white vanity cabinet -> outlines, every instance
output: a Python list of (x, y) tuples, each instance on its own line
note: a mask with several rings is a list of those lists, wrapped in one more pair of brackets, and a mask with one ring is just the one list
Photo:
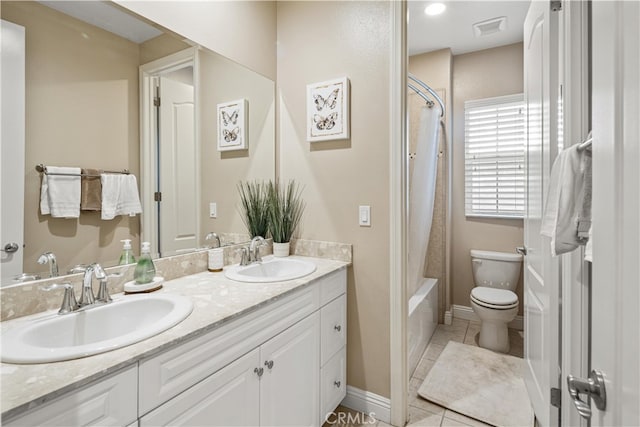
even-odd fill
[(132, 363), (131, 367), (39, 406), (18, 418), (9, 421), (6, 425), (50, 425), (189, 426), (196, 425), (219, 426), (318, 426), (323, 424), (327, 412), (332, 412), (346, 394), (346, 269), (342, 268), (290, 293), (260, 304), (249, 312), (208, 326), (212, 329), (193, 338), (186, 336), (183, 341), (164, 351)]
[(136, 403), (138, 391), (137, 364), (95, 383), (64, 395), (41, 406), (20, 417), (12, 419), (7, 422), (3, 420), (2, 424), (8, 426), (125, 426), (135, 422), (138, 416)]

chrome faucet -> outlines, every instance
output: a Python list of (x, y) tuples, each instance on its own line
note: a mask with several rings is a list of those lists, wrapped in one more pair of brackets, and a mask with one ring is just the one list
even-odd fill
[(37, 261), (37, 263), (42, 265), (49, 264), (50, 270), (50, 277), (55, 277), (59, 276), (59, 272), (57, 264), (56, 256), (51, 252), (46, 252), (41, 254)]
[(256, 236), (251, 240), (249, 248), (249, 263), (258, 262), (262, 262), (262, 258), (259, 250), (261, 246), (265, 246), (266, 242), (264, 238), (260, 236)]
[(66, 282), (61, 284), (53, 284), (47, 287), (43, 288), (45, 291), (49, 291), (62, 288), (64, 292), (63, 300), (60, 308), (57, 314), (67, 314), (78, 310), (80, 307), (75, 297), (74, 288), (70, 283)]
[(101, 288), (104, 280), (106, 288), (106, 281), (107, 277), (103, 269), (99, 264), (95, 263), (88, 266), (84, 271), (83, 285), (82, 287), (81, 296), (78, 302), (79, 306), (83, 307), (94, 304), (96, 301), (93, 291), (92, 285), (92, 281), (94, 276), (101, 281)]

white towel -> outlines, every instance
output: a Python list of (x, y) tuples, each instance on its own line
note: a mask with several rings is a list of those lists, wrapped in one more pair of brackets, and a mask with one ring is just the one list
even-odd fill
[[(47, 166), (47, 172), (42, 176), (40, 206), (42, 215), (49, 215), (60, 218), (78, 218), (80, 214), (81, 175), (81, 169), (73, 167), (63, 167)], [(55, 175), (63, 173), (71, 175)]]
[(540, 233), (551, 238), (551, 251), (554, 256), (569, 252), (588, 241), (583, 231), (583, 227), (588, 224), (584, 231), (588, 231), (590, 223), (591, 198), (590, 181), (588, 186), (587, 182), (591, 177), (591, 153), (584, 150), (579, 152), (578, 143), (560, 153), (553, 164), (546, 203)]
[(136, 178), (134, 174), (101, 174), (102, 194), (102, 202), (101, 219), (105, 220), (109, 220), (119, 215), (125, 215), (134, 216), (142, 212)]
[(586, 245), (585, 248), (584, 260), (589, 262), (593, 262), (593, 254), (592, 233), (592, 227), (590, 227), (588, 233), (588, 240)]

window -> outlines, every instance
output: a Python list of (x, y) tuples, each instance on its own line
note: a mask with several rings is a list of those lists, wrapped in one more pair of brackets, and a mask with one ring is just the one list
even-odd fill
[(465, 206), (466, 216), (520, 218), (524, 217), (525, 199), (525, 171), (524, 167), (525, 131), (524, 99), (523, 94), (469, 101), (465, 102)]

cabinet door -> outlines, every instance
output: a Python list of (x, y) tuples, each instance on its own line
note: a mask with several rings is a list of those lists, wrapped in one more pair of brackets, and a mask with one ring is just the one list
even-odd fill
[(140, 419), (140, 427), (166, 425), (177, 426), (255, 426), (259, 424), (259, 378), (255, 370), (260, 364), (259, 349), (254, 350), (162, 405)]
[(19, 418), (7, 421), (3, 420), (2, 424), (9, 426), (118, 426), (128, 425), (137, 419), (137, 365), (105, 379), (100, 379), (94, 384), (77, 391), (71, 392)]
[(261, 346), (261, 361), (265, 371), (260, 382), (260, 425), (267, 426), (315, 426), (319, 418), (319, 314), (316, 312), (273, 338)]

